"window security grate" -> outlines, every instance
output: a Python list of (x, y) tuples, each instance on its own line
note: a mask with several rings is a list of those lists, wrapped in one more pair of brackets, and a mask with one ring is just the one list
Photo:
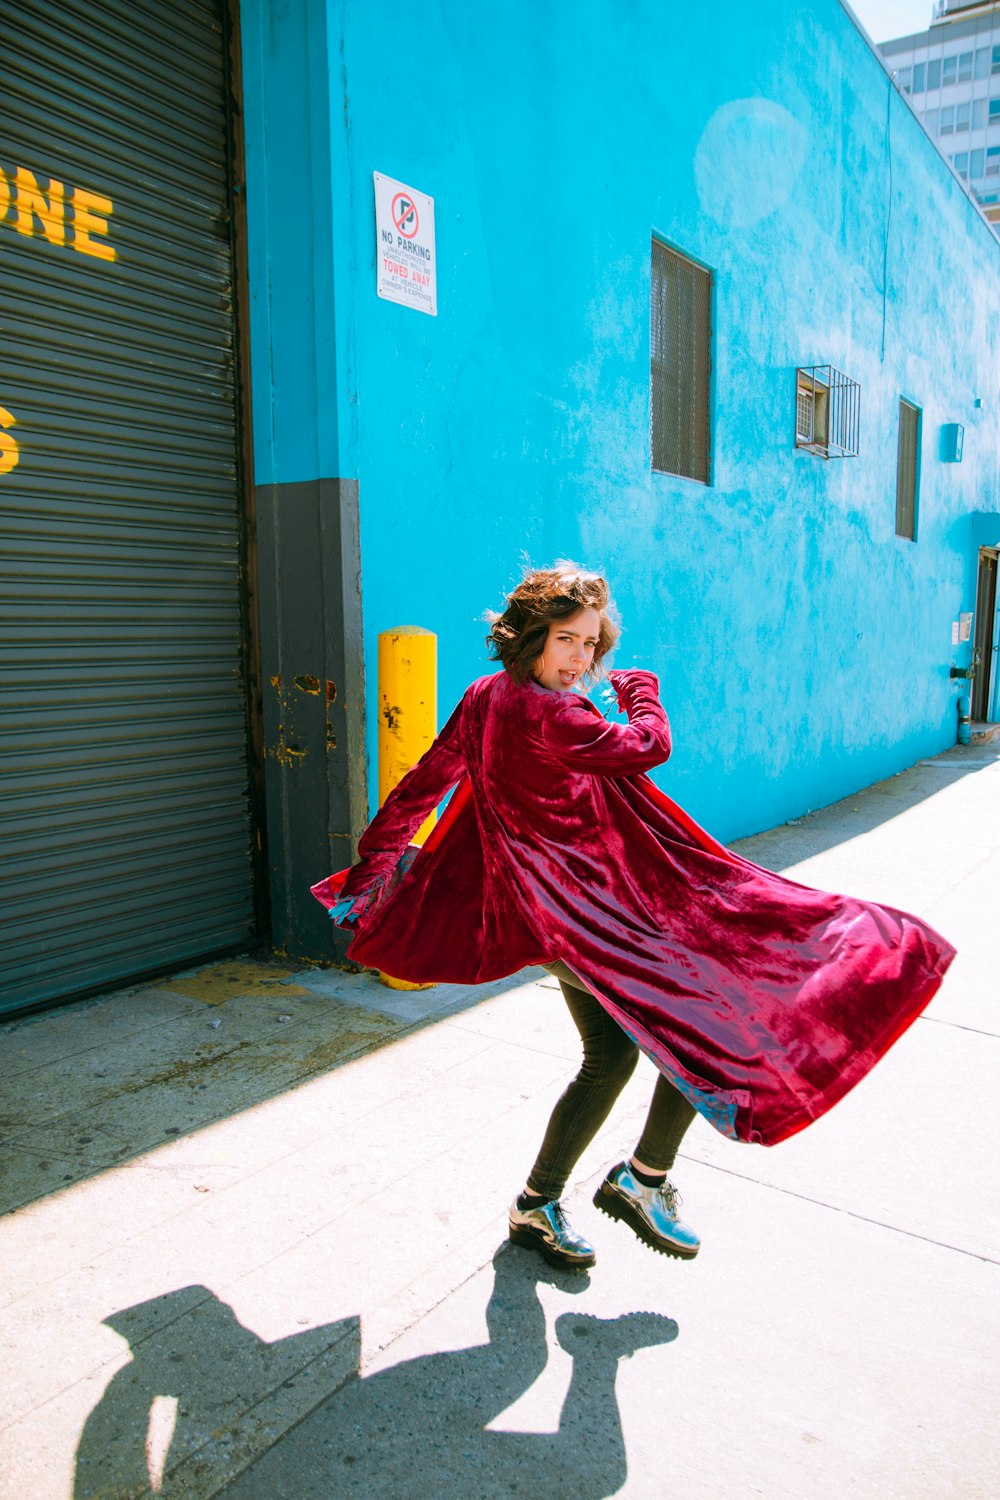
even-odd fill
[(859, 451), (860, 407), (860, 385), (831, 366), (823, 365), (799, 368), (796, 372), (796, 446), (824, 458), (857, 456)]
[(917, 482), (919, 443), (920, 409), (901, 399), (899, 407), (899, 421), (897, 459), (896, 513), (895, 534), (910, 540), (916, 540)]
[(687, 477), (708, 484), (710, 479), (711, 274), (654, 239), (652, 243), (650, 410), (652, 470)]

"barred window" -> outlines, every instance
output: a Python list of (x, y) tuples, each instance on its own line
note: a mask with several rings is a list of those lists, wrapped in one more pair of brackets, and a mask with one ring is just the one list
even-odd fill
[(857, 456), (859, 451), (860, 389), (859, 384), (830, 365), (802, 367), (796, 371), (796, 448), (801, 448), (827, 459)]
[(916, 540), (917, 488), (920, 417), (920, 409), (902, 399), (899, 406), (899, 422), (897, 460), (896, 512), (895, 530), (897, 535), (912, 540)]
[(711, 274), (654, 239), (652, 243), (650, 408), (652, 468), (658, 471), (710, 483)]

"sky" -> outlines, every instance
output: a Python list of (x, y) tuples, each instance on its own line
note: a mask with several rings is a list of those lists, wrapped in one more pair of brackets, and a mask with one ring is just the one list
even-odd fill
[(930, 25), (934, 0), (847, 0), (871, 38), (877, 43), (926, 30)]

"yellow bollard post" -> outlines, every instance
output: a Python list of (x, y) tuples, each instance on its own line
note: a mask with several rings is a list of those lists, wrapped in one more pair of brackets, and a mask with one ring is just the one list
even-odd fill
[[(379, 718), (378, 749), (379, 805), (433, 742), (437, 732), (436, 657), (437, 639), (433, 632), (417, 626), (403, 626), (380, 633), (378, 647)], [(433, 986), (400, 980), (382, 973), (381, 982), (394, 989), (421, 989)], [(422, 844), (434, 826), (436, 814), (432, 813), (414, 837), (414, 843)]]

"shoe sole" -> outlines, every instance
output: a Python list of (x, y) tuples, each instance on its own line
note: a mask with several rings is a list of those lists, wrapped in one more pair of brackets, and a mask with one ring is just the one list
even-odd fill
[(593, 1200), (594, 1206), (607, 1216), (626, 1224), (646, 1246), (656, 1252), (672, 1258), (687, 1260), (693, 1259), (699, 1253), (700, 1245), (690, 1248), (677, 1246), (656, 1236), (642, 1217), (633, 1209), (631, 1204), (602, 1183)]
[(592, 1253), (588, 1256), (565, 1255), (555, 1250), (537, 1233), (529, 1228), (510, 1225), (509, 1230), (509, 1239), (511, 1243), (540, 1253), (550, 1264), (569, 1269), (588, 1269), (596, 1264), (596, 1254)]

